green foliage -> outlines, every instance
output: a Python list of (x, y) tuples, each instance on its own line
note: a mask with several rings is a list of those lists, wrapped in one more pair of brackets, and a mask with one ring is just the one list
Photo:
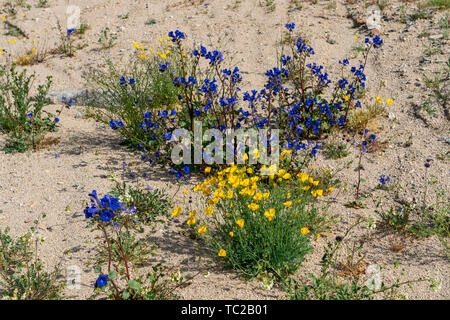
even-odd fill
[[(384, 299), (393, 299), (399, 297), (398, 288), (404, 285), (411, 285), (418, 282), (426, 282), (430, 283), (430, 288), (433, 289), (440, 284), (436, 280), (429, 278), (419, 278), (415, 280), (409, 280), (401, 282), (398, 278), (390, 287), (381, 282), (378, 289), (375, 278), (368, 279), (364, 279), (354, 272), (350, 273), (350, 279), (342, 279), (338, 275), (338, 267), (344, 263), (338, 261), (338, 254), (342, 247), (351, 230), (363, 222), (364, 220), (358, 218), (357, 222), (348, 228), (344, 236), (338, 238), (333, 242), (328, 242), (327, 246), (321, 262), (321, 275), (307, 274), (310, 279), (309, 283), (299, 283), (295, 280), (291, 279), (287, 282), (287, 294), (289, 299), (296, 300), (372, 300), (380, 293)], [(348, 261), (353, 261), (353, 255), (359, 256), (358, 251), (362, 246), (361, 244), (356, 251), (350, 251), (351, 258), (347, 250), (346, 266), (349, 266)], [(360, 266), (363, 258), (351, 266), (356, 267)]]
[(338, 159), (343, 158), (350, 154), (348, 150), (347, 152), (347, 145), (344, 143), (339, 143), (335, 144), (329, 144), (325, 145), (324, 149), (326, 154), (328, 158), (334, 159)]
[(39, 8), (44, 8), (48, 7), (48, 1), (46, 0), (38, 0), (38, 4), (35, 6)]
[(381, 211), (376, 210), (375, 212), (380, 216), (382, 224), (383, 225), (396, 231), (404, 231), (409, 221), (409, 217), (411, 213), (411, 208), (408, 206), (403, 207), (405, 208), (401, 207), (397, 208), (391, 207), (388, 212), (384, 212), (381, 207)]
[(57, 130), (56, 124), (53, 119), (56, 116), (44, 110), (44, 107), (50, 104), (46, 96), (49, 91), (52, 82), (50, 77), (47, 78), (47, 83), (43, 85), (39, 85), (37, 89), (37, 94), (33, 96), (30, 95), (31, 88), (35, 75), (27, 76), (26, 69), (18, 73), (14, 65), (9, 68), (0, 67), (0, 131), (10, 134), (4, 149), (5, 152), (22, 152), (31, 148), (35, 148), (44, 137), (47, 132)]
[[(146, 239), (139, 236), (143, 233), (142, 223), (137, 218), (137, 214), (132, 207), (127, 208), (122, 201), (109, 195), (103, 198), (102, 201), (108, 201), (112, 199), (118, 203), (114, 210), (108, 205), (102, 205), (100, 201), (94, 201), (93, 206), (97, 205), (96, 213), (89, 219), (89, 225), (92, 229), (101, 231), (104, 240), (98, 243), (98, 248), (101, 253), (95, 271), (99, 274), (94, 291), (93, 298), (103, 293), (108, 299), (121, 300), (134, 300), (171, 299), (176, 297), (174, 291), (185, 283), (180, 273), (174, 272), (174, 268), (169, 268), (159, 264), (152, 267), (152, 271), (142, 274), (136, 267), (145, 264), (149, 261), (149, 256), (153, 255), (153, 251), (156, 247)], [(114, 211), (109, 219), (104, 219), (103, 213), (109, 214)], [(92, 208), (88, 206), (85, 211)]]
[[(408, 232), (417, 237), (425, 237), (433, 235), (437, 236), (443, 246), (445, 255), (450, 257), (450, 248), (449, 244), (450, 230), (450, 209), (449, 200), (445, 190), (435, 187), (434, 191), (435, 193), (435, 200), (433, 204), (423, 206), (421, 214), (419, 216), (419, 220), (414, 223), (408, 228)], [(437, 180), (429, 182), (432, 184), (436, 184)]]
[(127, 188), (124, 182), (121, 187), (118, 183), (111, 193), (113, 196), (123, 200), (127, 207), (133, 207), (137, 210), (135, 214), (140, 222), (147, 223), (153, 222), (155, 218), (161, 215), (167, 215), (170, 200), (164, 192), (158, 189), (148, 189), (144, 190), (130, 186)]
[(103, 29), (98, 40), (98, 43), (101, 45), (102, 49), (108, 49), (113, 47), (118, 37), (116, 34), (112, 34), (110, 31), (109, 27), (107, 27)]
[[(156, 60), (144, 60), (136, 59), (127, 64), (129, 65), (120, 71), (111, 61), (106, 61), (106, 68), (103, 70), (98, 69), (92, 70), (85, 75), (88, 84), (100, 92), (87, 102), (90, 115), (96, 119), (106, 124), (112, 119), (120, 119), (125, 125), (120, 132), (134, 148), (137, 143), (142, 143), (145, 138), (145, 133), (139, 126), (143, 119), (143, 114), (147, 111), (151, 111), (162, 106), (170, 106), (176, 104), (178, 100), (178, 94), (168, 73), (160, 73), (159, 66)], [(119, 79), (123, 76), (130, 78), (137, 79), (134, 85), (122, 85)]]
[(61, 274), (58, 266), (53, 272), (48, 272), (44, 270), (44, 266), (37, 255), (37, 247), (40, 240), (38, 237), (33, 243), (33, 234), (35, 229), (33, 228), (27, 233), (14, 239), (9, 234), (10, 230), (8, 226), (4, 231), (0, 230), (0, 299), (39, 300), (61, 299), (63, 296), (62, 292), (63, 284), (58, 284), (56, 280)]
[(427, 4), (430, 6), (437, 7), (441, 9), (450, 9), (450, 1), (448, 0), (428, 0)]
[[(316, 207), (315, 203), (318, 191), (313, 189), (317, 182), (311, 184), (307, 174), (302, 175), (304, 184), (296, 182), (285, 170), (280, 170), (274, 177), (262, 176), (260, 182), (257, 176), (247, 175), (244, 167), (239, 170), (232, 166), (227, 169), (231, 173), (222, 179), (235, 187), (224, 192), (220, 185), (208, 184), (209, 179), (194, 190), (207, 192), (210, 188), (216, 197), (223, 198), (214, 206), (205, 208), (205, 220), (198, 223), (199, 228), (197, 232), (205, 235), (205, 240), (213, 250), (215, 256), (227, 266), (250, 278), (254, 278), (263, 273), (271, 275), (278, 281), (283, 281), (289, 274), (294, 273), (304, 260), (305, 255), (311, 251), (310, 238), (327, 229), (330, 221), (328, 216), (323, 213), (325, 208)], [(195, 217), (195, 211), (191, 211), (189, 219), (187, 223), (193, 227), (197, 224)], [(323, 196), (323, 189), (318, 193)], [(206, 225), (210, 231), (206, 233)], [(209, 203), (215, 203), (210, 198)], [(220, 171), (217, 177), (221, 177)]]

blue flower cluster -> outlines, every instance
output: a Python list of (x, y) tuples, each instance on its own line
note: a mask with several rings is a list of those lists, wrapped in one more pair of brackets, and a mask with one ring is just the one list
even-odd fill
[(122, 128), (124, 125), (122, 121), (120, 120), (115, 120), (111, 119), (109, 123), (110, 127), (114, 130), (120, 128)]
[(384, 186), (385, 185), (391, 181), (390, 177), (383, 174), (383, 175), (380, 176), (379, 181), (381, 184), (382, 185)]
[(136, 81), (135, 80), (134, 78), (131, 78), (127, 80), (125, 76), (122, 75), (120, 79), (120, 84), (124, 86), (128, 84), (129, 83), (130, 85), (134, 85)]
[(96, 190), (93, 190), (89, 195), (91, 202), (91, 206), (87, 206), (84, 210), (84, 214), (87, 219), (92, 218), (97, 214), (103, 222), (110, 222), (117, 214), (121, 213), (125, 213), (127, 214), (136, 212), (136, 209), (134, 207), (130, 207), (128, 210), (123, 202), (119, 202), (119, 198), (115, 198), (108, 194), (101, 199), (98, 198)]
[(185, 34), (182, 32), (178, 30), (177, 30), (174, 32), (172, 31), (168, 33), (168, 36), (171, 38), (172, 42), (176, 42), (178, 40), (185, 39)]

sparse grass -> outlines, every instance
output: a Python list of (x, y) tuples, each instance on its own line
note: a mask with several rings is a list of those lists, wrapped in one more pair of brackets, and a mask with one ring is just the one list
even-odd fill
[(427, 4), (428, 6), (437, 7), (440, 9), (450, 9), (450, 1), (448, 0), (428, 0)]
[(414, 12), (409, 15), (409, 19), (413, 21), (422, 19), (425, 20), (431, 18), (432, 16), (431, 12), (429, 10), (421, 8), (417, 8)]
[(115, 46), (118, 36), (115, 34), (111, 33), (109, 27), (105, 27), (107, 28), (103, 29), (98, 40), (98, 42), (103, 50), (111, 48)]
[(85, 34), (87, 30), (91, 29), (90, 25), (86, 23), (81, 23), (79, 27), (74, 31), (75, 34), (80, 35), (80, 36)]
[(349, 123), (349, 127), (357, 131), (363, 130), (367, 128), (372, 129), (376, 127), (375, 120), (378, 116), (384, 115), (386, 108), (381, 104), (373, 104), (371, 105), (367, 105), (367, 109), (359, 109), (353, 112), (350, 117)]
[(145, 25), (153, 25), (157, 23), (157, 20), (153, 18), (148, 18), (145, 23)]
[(45, 240), (35, 234), (39, 221), (35, 219), (34, 224), (27, 233), (16, 238), (12, 238), (9, 234), (9, 226), (4, 230), (0, 230), (0, 299), (5, 300), (56, 300), (64, 298), (62, 290), (65, 284), (58, 283), (57, 278), (62, 275), (58, 265), (52, 272), (45, 271), (44, 265), (38, 256), (38, 245)]
[(449, 21), (450, 17), (448, 13), (447, 13), (442, 16), (442, 17), (439, 21), (439, 25), (441, 29), (443, 36), (444, 39), (448, 39), (449, 33)]
[(267, 12), (272, 12), (276, 9), (276, 5), (274, 0), (262, 0), (265, 2), (261, 3), (261, 6), (265, 7)]
[(302, 9), (301, 1), (299, 0), (290, 0), (289, 5), (289, 9), (293, 9), (300, 10)]
[(5, 20), (4, 22), (6, 30), (6, 33), (3, 35), (16, 37), (18, 38), (27, 37), (26, 33), (16, 25), (10, 22)]
[(433, 77), (424, 76), (424, 82), (427, 87), (432, 90), (434, 100), (440, 105), (441, 105), (446, 116), (450, 121), (450, 117), (448, 109), (448, 103), (450, 96), (450, 89), (448, 85), (448, 81), (450, 80), (450, 57), (439, 73)]
[(48, 1), (46, 0), (38, 0), (38, 2), (36, 6), (38, 8), (47, 8), (48, 6)]
[(347, 145), (344, 143), (339, 143), (335, 144), (327, 144), (324, 149), (326, 154), (328, 158), (335, 159), (339, 159), (347, 156), (349, 153), (347, 149)]
[(121, 185), (119, 184), (112, 190), (111, 195), (120, 199), (124, 202), (127, 207), (134, 207), (136, 210), (136, 216), (138, 217), (139, 221), (147, 224), (154, 221), (159, 216), (163, 216), (168, 214), (168, 208), (170, 200), (164, 192), (158, 189), (148, 188), (144, 190), (143, 189), (130, 186), (127, 187), (125, 183)]
[(429, 98), (425, 100), (422, 105), (422, 109), (426, 111), (428, 114), (432, 116), (435, 112), (436, 114), (436, 110), (433, 106), (433, 102)]

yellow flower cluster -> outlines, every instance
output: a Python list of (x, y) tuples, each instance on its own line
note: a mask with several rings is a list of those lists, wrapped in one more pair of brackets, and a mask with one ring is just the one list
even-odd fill
[[(378, 96), (376, 98), (376, 103), (381, 103), (383, 100), (384, 99)], [(386, 98), (386, 103), (390, 105), (394, 104), (393, 103), (393, 100), (388, 98), (387, 100)]]
[[(246, 207), (253, 212), (257, 213), (264, 205), (264, 200), (270, 198), (271, 192), (267, 190), (267, 181), (275, 181), (278, 183), (285, 181), (288, 183), (292, 182), (297, 191), (306, 192), (315, 198), (327, 195), (334, 190), (332, 187), (326, 190), (317, 188), (320, 182), (312, 177), (307, 173), (301, 172), (295, 176), (283, 169), (274, 169), (272, 174), (266, 175), (258, 175), (253, 168), (231, 164), (226, 168), (216, 172), (201, 183), (194, 187), (194, 192), (199, 192), (208, 197), (207, 203), (210, 205), (205, 209), (205, 215), (212, 215), (217, 204), (224, 201), (228, 207), (233, 207), (236, 203), (228, 200), (236, 199), (240, 196), (250, 197), (250, 201), (246, 202)], [(287, 198), (283, 204), (284, 208), (289, 208), (293, 207), (294, 203), (301, 203), (302, 200), (291, 196), (291, 191), (286, 193)], [(264, 207), (264, 216), (269, 223), (276, 217), (276, 208)], [(244, 228), (245, 222), (244, 218), (236, 217), (235, 223), (240, 229)], [(188, 219), (187, 224), (195, 224), (195, 211), (189, 213), (190, 218)], [(306, 226), (298, 230), (304, 235), (308, 234), (310, 231)], [(201, 234), (206, 232), (206, 225), (203, 225), (197, 232)], [(281, 156), (286, 156), (290, 154), (291, 150), (283, 150)], [(219, 256), (226, 257), (226, 250), (220, 249)], [(235, 236), (236, 230), (228, 232), (230, 238)], [(211, 173), (213, 168), (207, 167), (204, 173)], [(231, 215), (228, 211), (224, 216), (228, 219)], [(261, 170), (268, 170), (264, 165)]]
[[(164, 46), (167, 47), (160, 51), (162, 51), (163, 52), (158, 51), (154, 53), (152, 49), (147, 49), (142, 45), (136, 42), (132, 42), (133, 46), (134, 46), (138, 53), (138, 58), (143, 59), (152, 57), (153, 53), (163, 59), (166, 60), (168, 59), (168, 55), (172, 52), (170, 49), (172, 47), (172, 43), (169, 42)], [(158, 42), (163, 43), (164, 39), (160, 38)], [(170, 40), (170, 39), (167, 35), (165, 39), (166, 40)]]

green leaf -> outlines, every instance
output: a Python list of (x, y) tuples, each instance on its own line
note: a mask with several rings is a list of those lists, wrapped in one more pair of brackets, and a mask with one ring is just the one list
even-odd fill
[(101, 273), (101, 267), (100, 266), (96, 266), (94, 270), (95, 273)]
[(128, 291), (124, 291), (122, 294), (122, 298), (125, 300), (126, 300), (130, 297), (130, 293)]
[(114, 280), (116, 279), (118, 273), (115, 271), (110, 271), (109, 275), (109, 279)]
[(133, 289), (138, 290), (140, 289), (141, 285), (138, 281), (134, 280), (129, 280), (128, 282), (128, 286)]

